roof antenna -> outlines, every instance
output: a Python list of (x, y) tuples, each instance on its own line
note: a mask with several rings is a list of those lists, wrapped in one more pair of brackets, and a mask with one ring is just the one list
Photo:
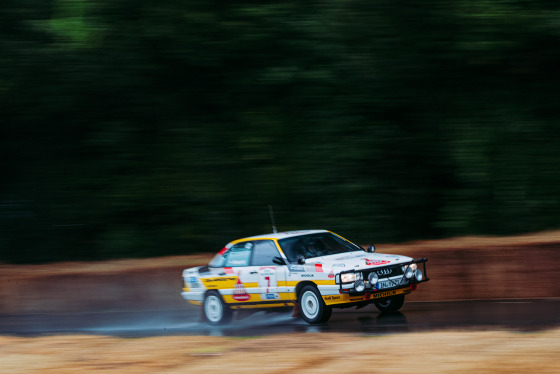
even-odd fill
[(277, 230), (275, 225), (274, 216), (272, 208), (273, 207), (269, 204), (268, 206), (271, 220), (272, 224), (273, 233), (277, 233)]

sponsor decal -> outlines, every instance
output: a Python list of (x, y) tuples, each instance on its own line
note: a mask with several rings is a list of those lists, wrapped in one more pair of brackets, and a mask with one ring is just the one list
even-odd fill
[(189, 287), (192, 288), (198, 288), (200, 287), (198, 281), (197, 277), (189, 277)]
[(270, 275), (274, 275), (275, 273), (275, 268), (273, 267), (262, 267), (259, 269), (262, 275), (266, 275), (264, 276)]
[(301, 277), (307, 278), (311, 278), (315, 276), (314, 274), (309, 274), (305, 273), (307, 274), (301, 274)]
[(371, 293), (367, 292), (360, 296), (350, 296), (350, 302), (357, 302), (367, 300), (378, 299), (382, 298), (391, 297), (400, 294), (407, 294), (413, 292), (408, 288), (403, 288), (399, 289), (379, 292), (374, 291)]
[(230, 267), (225, 267), (223, 268), (226, 274), (234, 274), (234, 272), (232, 268)]
[(237, 279), (234, 277), (222, 277), (220, 278), (208, 278), (203, 281), (206, 283), (221, 282), (230, 281), (234, 281)]
[(245, 288), (243, 284), (240, 279), (239, 277), (238, 279), (234, 289), (233, 294), (232, 296), (234, 300), (241, 301), (247, 301), (250, 299), (250, 295), (247, 293)]
[(315, 271), (318, 272), (323, 272), (322, 264), (315, 264)]
[(390, 290), (392, 291), (388, 291), (380, 292), (375, 294), (375, 298), (379, 298), (392, 296), (397, 294), (396, 290)]
[(223, 289), (227, 288), (229, 289), (233, 288), (238, 279), (238, 278), (234, 276), (227, 277), (222, 276), (220, 277), (204, 278), (200, 278), (200, 282), (208, 289)]
[(326, 301), (335, 301), (343, 299), (341, 295), (333, 295), (331, 296), (325, 296), (324, 299)]
[(343, 263), (336, 263), (332, 265), (333, 268), (338, 267), (342, 267), (343, 269), (346, 265)]
[(328, 275), (328, 278), (334, 278), (335, 277), (334, 272), (332, 269), (331, 271)]
[(305, 270), (304, 266), (300, 265), (290, 265), (289, 267), (289, 271), (292, 272), (305, 272)]
[(224, 255), (225, 253), (226, 251), (227, 253), (228, 248), (226, 247), (222, 248), (218, 253), (218, 255)]
[(279, 294), (275, 293), (268, 293), (264, 294), (261, 294), (262, 298), (266, 300), (270, 300), (279, 299)]
[(391, 262), (389, 261), (377, 260), (373, 260), (365, 258), (366, 265), (383, 265), (388, 264)]

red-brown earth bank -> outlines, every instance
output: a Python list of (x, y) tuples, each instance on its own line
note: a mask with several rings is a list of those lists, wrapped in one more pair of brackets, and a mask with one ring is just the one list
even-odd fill
[[(35, 265), (0, 265), (0, 313), (80, 312), (85, 311), (124, 310), (180, 308), (185, 305), (179, 294), (181, 286), (181, 273), (184, 268), (206, 264), (214, 254), (193, 255), (145, 259), (136, 259), (86, 263), (75, 262)], [(408, 297), (408, 301), (427, 301), (465, 299), (545, 298), (560, 297), (560, 289), (554, 281), (560, 265), (560, 230), (533, 234), (508, 237), (466, 237), (412, 242), (400, 244), (376, 244), (377, 252), (401, 254), (416, 258), (425, 256), (429, 259), (427, 266), (430, 282), (421, 285), (417, 291)]]

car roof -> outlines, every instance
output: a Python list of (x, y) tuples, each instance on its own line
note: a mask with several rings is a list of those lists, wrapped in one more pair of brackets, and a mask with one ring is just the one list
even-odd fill
[(328, 230), (298, 230), (296, 231), (290, 231), (274, 233), (260, 235), (248, 237), (236, 240), (233, 242), (238, 242), (252, 240), (277, 239), (278, 240), (293, 237), (311, 234), (328, 232)]

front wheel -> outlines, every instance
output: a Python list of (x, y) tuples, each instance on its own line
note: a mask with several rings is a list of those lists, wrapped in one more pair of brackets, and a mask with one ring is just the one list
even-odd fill
[(389, 313), (398, 311), (403, 305), (404, 303), (404, 295), (399, 295), (388, 299), (374, 303), (377, 308), (382, 312), (386, 312)]
[(211, 325), (215, 325), (226, 324), (231, 321), (232, 315), (232, 311), (224, 302), (220, 295), (217, 291), (209, 291), (205, 297), (203, 305), (203, 312), (205, 320)]
[(326, 305), (323, 300), (317, 288), (308, 284), (301, 289), (299, 300), (299, 309), (301, 317), (309, 324), (316, 324), (328, 321), (332, 313), (332, 307)]

